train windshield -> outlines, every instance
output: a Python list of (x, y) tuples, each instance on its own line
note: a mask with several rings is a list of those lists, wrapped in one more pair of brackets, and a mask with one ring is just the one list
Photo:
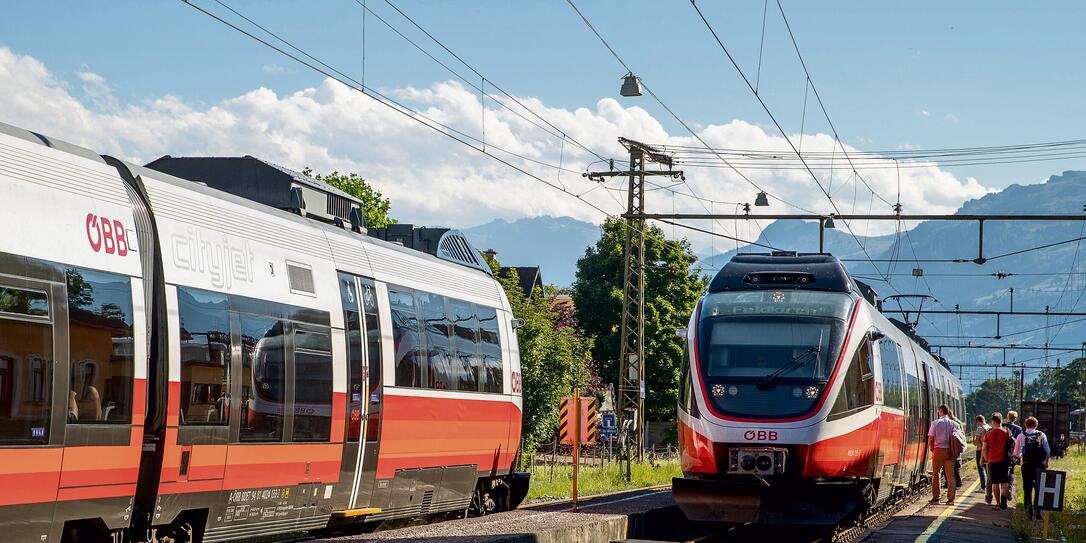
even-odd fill
[(698, 330), (699, 359), (709, 398), (718, 412), (732, 416), (780, 418), (800, 415), (810, 410), (823, 392), (842, 347), (853, 299), (846, 293), (799, 290), (758, 290), (711, 293), (703, 302)]

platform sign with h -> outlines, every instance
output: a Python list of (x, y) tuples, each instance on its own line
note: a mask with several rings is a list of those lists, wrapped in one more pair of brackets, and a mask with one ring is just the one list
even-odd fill
[(1063, 511), (1065, 494), (1066, 472), (1060, 471), (1042, 470), (1037, 485), (1037, 507), (1045, 511), (1042, 537), (1047, 541), (1048, 538), (1049, 511)]

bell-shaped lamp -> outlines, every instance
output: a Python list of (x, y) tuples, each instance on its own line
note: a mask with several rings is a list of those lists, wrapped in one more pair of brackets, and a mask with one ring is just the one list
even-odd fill
[(621, 96), (628, 97), (642, 96), (641, 86), (638, 77), (631, 73), (629, 73), (623, 77), (623, 82), (620, 91)]
[(766, 192), (763, 191), (758, 193), (756, 197), (755, 204), (753, 205), (764, 207), (769, 205), (769, 203)]

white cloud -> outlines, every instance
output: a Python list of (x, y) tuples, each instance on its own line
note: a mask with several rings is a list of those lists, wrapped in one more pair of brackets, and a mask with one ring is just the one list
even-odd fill
[(930, 117), (931, 113), (929, 111), (925, 110), (921, 109), (923, 110), (920, 110), (920, 114), (925, 117)]
[[(35, 59), (0, 47), (0, 120), (141, 163), (164, 155), (254, 155), (297, 169), (310, 166), (316, 171), (357, 171), (391, 199), (395, 215), (405, 222), (466, 227), (500, 218), (545, 215), (569, 215), (583, 220), (602, 221), (602, 214), (575, 199), (453, 141), (379, 103), (332, 80), (285, 95), (261, 87), (210, 106), (191, 104), (168, 94), (140, 103), (118, 104), (104, 79), (90, 72), (81, 72), (85, 98), (73, 97), (66, 84)], [(485, 117), (487, 149), (550, 182), (567, 186), (571, 192), (583, 193), (596, 185), (578, 174), (597, 158), (488, 101)], [(621, 158), (625, 150), (616, 142), (619, 136), (657, 144), (700, 145), (690, 135), (672, 135), (642, 107), (626, 107), (610, 97), (574, 110), (552, 107), (531, 96), (517, 98), (575, 139), (606, 156)], [(964, 201), (990, 191), (973, 178), (961, 180), (935, 166), (901, 170), (901, 198), (907, 212), (952, 212)], [(481, 133), (481, 112), (477, 94), (453, 82), (440, 82), (426, 88), (405, 87), (386, 91), (432, 118), (478, 138)], [(821, 213), (833, 210), (808, 173), (800, 170), (747, 170), (748, 178), (785, 200)], [(753, 201), (756, 190), (728, 169), (686, 167), (687, 185), (679, 190), (722, 201)], [(752, 123), (736, 120), (723, 124), (705, 124), (698, 135), (712, 146), (787, 151), (785, 140)], [(852, 178), (837, 172), (830, 186), (828, 172), (817, 171), (842, 212), (867, 211), (869, 192)], [(648, 209), (705, 212), (698, 202), (655, 190), (648, 195)], [(894, 201), (898, 183), (893, 169), (860, 171), (874, 190)], [(624, 209), (624, 195), (594, 189), (584, 197), (613, 214)], [(832, 151), (835, 140), (827, 134), (804, 135), (804, 151)], [(495, 146), (538, 160), (575, 170), (562, 173), (501, 153)], [(775, 202), (768, 211), (791, 212), (796, 210)], [(715, 212), (734, 212), (734, 206), (714, 205)], [(731, 231), (731, 224), (720, 224), (716, 231)], [(708, 245), (704, 237), (693, 241), (700, 246)], [(874, 223), (871, 232), (888, 226)], [(620, 179), (608, 186), (624, 186)]]
[(909, 143), (902, 143), (897, 146), (897, 149), (902, 150), (918, 150), (922, 148), (918, 145)]
[(261, 70), (266, 73), (273, 75), (279, 75), (285, 73), (286, 69), (282, 66), (277, 64), (269, 64), (262, 66)]
[(945, 120), (952, 123), (957, 123), (959, 122), (959, 118), (955, 115), (951, 113), (949, 113), (944, 116), (944, 120)]
[(80, 79), (83, 92), (88, 101), (95, 107), (101, 110), (112, 111), (117, 109), (118, 103), (104, 77), (96, 73), (89, 71), (76, 71), (76, 76)]

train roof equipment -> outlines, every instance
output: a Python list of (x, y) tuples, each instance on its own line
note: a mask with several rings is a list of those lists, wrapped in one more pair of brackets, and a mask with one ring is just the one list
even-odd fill
[(731, 290), (746, 290), (762, 288), (779, 288), (783, 287), (801, 289), (846, 292), (858, 290), (847, 271), (838, 259), (828, 254), (802, 254), (782, 251), (770, 254), (742, 254), (734, 256), (717, 274), (710, 283), (709, 292), (717, 292)]
[(339, 224), (343, 221), (350, 223), (356, 231), (362, 231), (365, 227), (361, 212), (362, 202), (349, 194), (322, 181), (262, 159), (247, 155), (242, 157), (174, 157), (166, 155), (147, 164), (146, 167), (181, 178), (198, 182), (210, 187), (263, 204), (327, 222)]

